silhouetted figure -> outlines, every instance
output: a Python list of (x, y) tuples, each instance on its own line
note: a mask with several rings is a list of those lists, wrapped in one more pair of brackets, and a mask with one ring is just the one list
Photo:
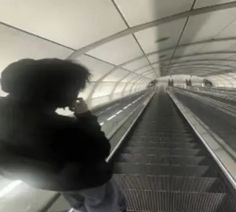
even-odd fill
[[(66, 199), (71, 203), (74, 208), (81, 209), (78, 211), (107, 211), (111, 212), (125, 211), (125, 202), (122, 194), (115, 183), (111, 180), (112, 174), (112, 166), (104, 161), (109, 154), (110, 148), (109, 142), (101, 130), (96, 117), (91, 114), (82, 98), (78, 104), (76, 101), (78, 94), (85, 86), (89, 78), (90, 74), (88, 70), (82, 66), (69, 61), (54, 59), (44, 59), (40, 60), (24, 59), (9, 65), (2, 73), (1, 83), (3, 90), (10, 94), (0, 100), (0, 169), (3, 176), (13, 179), (20, 179), (26, 183), (38, 188), (62, 192)], [(58, 107), (67, 107), (73, 108), (75, 117), (69, 117), (58, 115), (55, 111)]]
[(168, 82), (168, 86), (173, 87), (174, 85), (174, 80), (173, 79), (169, 79)]

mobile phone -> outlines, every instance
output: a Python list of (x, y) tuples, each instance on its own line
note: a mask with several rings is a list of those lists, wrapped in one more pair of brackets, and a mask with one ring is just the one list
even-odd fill
[(69, 108), (71, 111), (75, 111), (75, 105), (80, 103), (83, 99), (81, 97), (77, 97), (73, 103), (71, 103), (73, 104), (69, 106)]

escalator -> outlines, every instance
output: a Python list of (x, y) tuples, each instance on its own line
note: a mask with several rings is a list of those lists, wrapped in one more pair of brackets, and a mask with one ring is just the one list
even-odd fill
[(163, 92), (155, 95), (143, 115), (139, 118), (138, 122), (134, 127), (113, 159), (115, 167), (115, 179), (124, 191), (127, 199), (129, 212), (229, 212), (236, 212), (235, 201), (236, 203), (235, 191), (228, 182), (219, 168), (201, 142), (194, 133), (173, 103), (167, 94)]

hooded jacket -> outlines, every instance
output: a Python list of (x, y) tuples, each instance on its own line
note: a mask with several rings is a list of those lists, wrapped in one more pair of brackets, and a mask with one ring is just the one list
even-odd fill
[(67, 191), (84, 189), (101, 185), (108, 181), (112, 175), (112, 166), (104, 161), (109, 154), (110, 146), (109, 142), (102, 131), (96, 117), (89, 112), (73, 117), (62, 116), (55, 113), (42, 111), (35, 107), (11, 100), (11, 98), (5, 97), (0, 100), (0, 171), (3, 176), (13, 179), (19, 179), (37, 188), (58, 191)]

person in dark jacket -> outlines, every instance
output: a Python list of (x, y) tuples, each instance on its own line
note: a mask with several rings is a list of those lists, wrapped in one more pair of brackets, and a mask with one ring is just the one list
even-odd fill
[[(78, 93), (85, 87), (90, 75), (89, 71), (84, 67), (70, 61), (55, 59), (44, 59), (38, 60), (28, 59), (24, 59), (11, 64), (2, 72), (1, 83), (3, 92), (4, 91), (10, 94), (0, 100), (0, 171), (2, 175), (11, 179), (19, 179), (37, 188), (58, 191), (62, 193), (72, 206), (80, 211), (95, 211), (112, 212), (125, 211), (125, 201), (121, 192), (118, 187), (112, 179), (112, 166), (105, 161), (109, 154), (110, 150), (110, 146), (109, 142), (102, 131), (96, 117), (89, 111), (85, 102), (80, 98), (78, 103), (77, 100)], [(74, 112), (74, 117), (69, 117), (58, 115), (55, 110), (62, 107), (70, 107)]]

